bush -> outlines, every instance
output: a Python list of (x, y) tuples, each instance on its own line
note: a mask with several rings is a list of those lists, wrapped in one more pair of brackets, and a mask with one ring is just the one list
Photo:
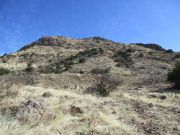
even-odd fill
[(167, 53), (171, 53), (175, 52), (171, 49), (166, 50)]
[(177, 63), (176, 63), (175, 67), (172, 71), (168, 73), (168, 81), (175, 83), (175, 87), (178, 88), (180, 88), (180, 62), (179, 62)]
[(0, 69), (0, 75), (2, 75), (9, 74), (11, 71), (7, 69), (1, 68)]
[(104, 53), (104, 50), (101, 48), (99, 48), (99, 53), (102, 54)]
[(79, 63), (84, 63), (85, 61), (84, 57), (83, 59), (82, 57), (80, 60), (79, 58)]
[(27, 66), (26, 70), (24, 71), (28, 72), (32, 72), (33, 70), (32, 63), (28, 63)]
[(117, 67), (124, 66), (127, 68), (128, 68), (132, 67), (133, 63), (133, 61), (131, 57), (130, 58), (130, 53), (126, 51), (122, 51), (120, 50), (116, 52), (115, 53), (113, 56), (114, 61), (118, 64), (116, 64)]
[(92, 69), (91, 73), (96, 74), (105, 74), (109, 73), (110, 68), (104, 68), (106, 69), (99, 68), (96, 68)]
[(109, 95), (111, 91), (112, 91), (117, 88), (117, 87), (120, 83), (120, 81), (107, 75), (102, 75), (99, 79), (97, 83), (94, 88), (95, 88), (96, 91), (99, 95), (104, 97)]

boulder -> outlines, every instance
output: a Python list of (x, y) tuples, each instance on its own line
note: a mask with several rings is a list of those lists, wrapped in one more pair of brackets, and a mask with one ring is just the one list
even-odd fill
[(17, 111), (15, 117), (15, 118), (21, 122), (26, 123), (37, 123), (41, 121), (45, 122), (55, 119), (55, 114), (52, 110), (45, 108), (43, 104), (39, 101), (32, 100), (28, 100), (23, 102), (18, 106)]

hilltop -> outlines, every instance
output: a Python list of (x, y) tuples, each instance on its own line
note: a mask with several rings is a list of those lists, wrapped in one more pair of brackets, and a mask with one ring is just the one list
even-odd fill
[[(0, 134), (9, 134), (13, 135), (30, 134), (51, 134), (55, 135), (62, 134), (77, 134), (81, 135), (98, 134), (102, 135), (131, 134), (153, 134), (160, 135), (171, 134), (178, 135), (180, 131), (180, 94), (178, 90), (172, 89), (172, 84), (167, 81), (167, 73), (173, 69), (176, 62), (180, 61), (180, 53), (164, 49), (160, 45), (153, 43), (148, 44), (138, 43), (127, 44), (115, 42), (99, 37), (94, 37), (79, 39), (75, 39), (58, 36), (45, 36), (25, 46), (14, 53), (6, 55), (0, 57), (0, 66), (3, 70), (4, 74), (0, 76)], [(109, 91), (98, 91), (98, 88), (104, 86)]]

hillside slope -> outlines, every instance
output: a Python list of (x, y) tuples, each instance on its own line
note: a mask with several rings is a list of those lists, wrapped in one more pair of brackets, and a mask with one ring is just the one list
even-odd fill
[[(43, 37), (36, 41), (22, 48), (17, 52), (4, 56), (0, 57), (0, 68), (4, 68), (12, 71), (9, 74), (0, 76), (0, 131), (0, 135), (19, 135), (34, 134), (47, 135), (51, 134), (55, 135), (64, 134), (70, 135), (77, 134), (82, 135), (97, 134), (101, 135), (138, 134), (146, 134), (161, 135), (170, 134), (179, 135), (180, 129), (180, 94), (178, 90), (171, 89), (172, 84), (167, 82), (167, 73), (173, 69), (175, 63), (180, 60), (180, 54), (176, 52), (167, 51), (155, 44), (129, 44), (117, 43), (100, 37), (96, 37), (81, 39), (74, 39), (56, 36), (54, 37)], [(118, 86), (106, 96), (102, 97), (100, 93), (94, 88), (103, 75), (112, 80), (118, 80)]]

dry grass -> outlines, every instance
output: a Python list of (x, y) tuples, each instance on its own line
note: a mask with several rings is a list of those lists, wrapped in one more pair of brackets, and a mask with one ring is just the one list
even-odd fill
[[(111, 133), (116, 134), (120, 133), (130, 134), (135, 133), (134, 129), (128, 125), (122, 122), (117, 120), (117, 116), (110, 114), (111, 109), (103, 105), (101, 108), (101, 106), (105, 101), (110, 102), (112, 98), (99, 98), (89, 95), (81, 95), (74, 93), (70, 90), (54, 89), (47, 89), (40, 87), (25, 86), (20, 89), (21, 92), (19, 98), (15, 100), (20, 102), (26, 99), (34, 99), (43, 101), (45, 105), (50, 107), (54, 110), (58, 117), (48, 125), (43, 125), (43, 123), (39, 123), (36, 125), (26, 125), (22, 126), (11, 123), (17, 123), (13, 120), (9, 121), (1, 116), (1, 130), (2, 134), (6, 135), (10, 135), (32, 134), (36, 133), (37, 134), (58, 134), (58, 132), (65, 134), (76, 134), (79, 132), (91, 132), (91, 131), (102, 134), (107, 133)], [(77, 117), (71, 116), (68, 110), (71, 105), (79, 106), (85, 113)], [(52, 92), (54, 96), (47, 98), (43, 98), (42, 95), (45, 91)]]
[[(140, 101), (145, 104), (153, 103), (156, 107), (160, 106), (168, 108), (172, 102), (176, 103), (179, 98), (179, 94), (166, 95), (172, 97), (168, 100), (163, 102), (158, 99), (148, 98), (149, 94), (139, 96), (132, 93), (125, 92), (121, 91), (121, 92), (116, 91), (112, 96), (105, 98), (99, 98), (91, 95), (85, 94), (80, 94), (71, 90), (73, 89), (59, 89), (47, 88), (31, 86), (25, 86), (20, 89), (20, 96), (15, 100), (14, 104), (17, 104), (22, 101), (29, 99), (33, 99), (41, 101), (48, 107), (52, 108), (56, 115), (57, 115), (56, 119), (49, 123), (45, 124), (41, 122), (31, 125), (21, 125), (15, 120), (11, 119), (7, 119), (3, 116), (0, 117), (0, 134), (5, 135), (29, 135), (33, 134), (42, 135), (49, 135), (70, 134), (78, 134), (82, 133), (87, 134), (93, 133), (94, 134), (128, 134), (145, 134), (142, 132), (138, 131), (138, 123), (145, 122), (145, 120), (137, 112), (133, 110), (132, 103), (131, 103), (133, 99), (134, 103)], [(69, 109), (71, 105), (80, 107), (84, 113), (77, 116), (73, 116), (69, 113)], [(53, 96), (46, 98), (42, 97), (43, 92), (49, 92), (53, 93)], [(136, 124), (128, 122), (132, 119), (134, 119)], [(161, 115), (157, 109), (156, 115)], [(7, 100), (10, 104), (10, 99)], [(158, 117), (163, 117), (162, 115)], [(11, 105), (7, 104), (5, 105)]]

